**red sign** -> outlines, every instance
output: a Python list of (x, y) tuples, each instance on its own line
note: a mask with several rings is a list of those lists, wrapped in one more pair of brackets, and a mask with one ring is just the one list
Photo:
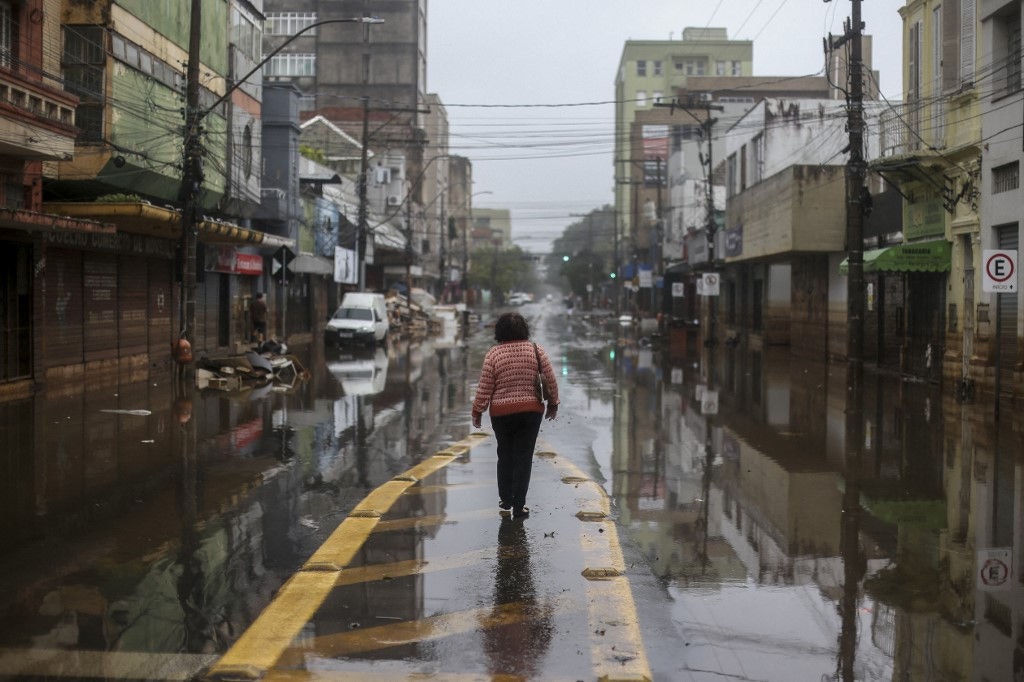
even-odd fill
[(258, 254), (239, 253), (235, 249), (228, 247), (223, 247), (218, 250), (215, 270), (219, 272), (246, 275), (261, 275), (263, 271), (263, 257)]

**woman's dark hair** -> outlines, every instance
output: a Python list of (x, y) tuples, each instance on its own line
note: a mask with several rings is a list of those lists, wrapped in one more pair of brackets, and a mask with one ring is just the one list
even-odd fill
[(500, 343), (511, 341), (527, 340), (529, 337), (529, 326), (525, 319), (518, 313), (505, 313), (500, 316), (496, 322), (494, 328), (494, 336), (496, 341)]

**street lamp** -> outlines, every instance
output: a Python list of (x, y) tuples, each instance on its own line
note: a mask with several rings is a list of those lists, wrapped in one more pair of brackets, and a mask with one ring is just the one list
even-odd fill
[[(201, 109), (199, 104), (200, 82), (201, 0), (192, 0), (190, 21), (189, 54), (186, 77), (186, 122), (183, 149), (183, 176), (179, 198), (182, 204), (182, 226), (181, 245), (183, 257), (181, 307), (182, 337), (192, 341), (195, 319), (196, 260), (197, 238), (196, 218), (198, 198), (203, 181), (203, 152), (199, 140), (202, 121), (250, 78), (262, 69), (271, 58), (304, 33), (329, 24), (339, 23), (384, 24), (384, 19), (369, 16), (323, 20), (302, 28), (269, 53), (247, 73), (238, 79), (207, 108)], [(367, 161), (364, 138), (362, 166), (360, 242), (365, 239), (365, 180)], [(364, 127), (365, 123), (367, 99), (364, 95)]]

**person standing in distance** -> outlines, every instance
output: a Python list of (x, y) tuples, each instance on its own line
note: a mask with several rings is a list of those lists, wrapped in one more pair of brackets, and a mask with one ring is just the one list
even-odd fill
[[(529, 325), (518, 313), (505, 313), (498, 318), (494, 328), (495, 345), (488, 350), (483, 361), (480, 377), (472, 407), (472, 424), (480, 429), (483, 412), (489, 409), (491, 423), (497, 443), (497, 479), (500, 510), (504, 513), (511, 511), (513, 518), (525, 517), (530, 513), (525, 504), (532, 468), (533, 453), (542, 419), (556, 419), (560, 397), (555, 374), (545, 350), (529, 340)], [(547, 393), (547, 407), (537, 399), (535, 386), (538, 370), (544, 375)]]
[(252, 334), (252, 340), (258, 343), (262, 343), (266, 338), (268, 312), (268, 308), (262, 292), (258, 292), (255, 296), (250, 305), (250, 311), (253, 329)]

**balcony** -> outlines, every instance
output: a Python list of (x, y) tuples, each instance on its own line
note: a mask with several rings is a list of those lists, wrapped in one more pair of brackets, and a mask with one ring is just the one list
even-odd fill
[(72, 158), (77, 131), (74, 124), (77, 98), (65, 92), (22, 78), (16, 73), (0, 68), (0, 154), (30, 160), (66, 160)]
[(884, 158), (896, 158), (931, 154), (945, 148), (946, 118), (946, 101), (940, 97), (931, 102), (916, 101), (893, 105), (879, 113), (878, 122), (880, 134), (880, 156)]

